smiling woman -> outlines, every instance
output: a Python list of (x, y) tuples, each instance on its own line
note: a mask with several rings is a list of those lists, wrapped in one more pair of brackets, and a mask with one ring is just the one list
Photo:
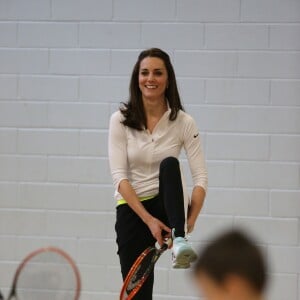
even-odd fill
[[(207, 175), (199, 131), (192, 117), (185, 113), (179, 97), (174, 70), (167, 53), (159, 49), (153, 48), (141, 52), (134, 67), (130, 84), (130, 94), (128, 102), (123, 104), (121, 108), (111, 116), (109, 132), (109, 157), (112, 176), (116, 190), (115, 195), (117, 203), (117, 216), (116, 227), (118, 250), (123, 278), (124, 280), (132, 264), (143, 250), (157, 242), (162, 246), (165, 238), (171, 237), (173, 241), (173, 268), (189, 268), (191, 263), (197, 258), (193, 249), (185, 237), (185, 229), (192, 230), (204, 201), (207, 185)], [(178, 158), (183, 147), (186, 151), (194, 183), (194, 189), (189, 203), (183, 186), (180, 166)], [(154, 275), (152, 271), (147, 280), (137, 294), (134, 299), (151, 300)]]
[(178, 91), (175, 73), (168, 54), (161, 50), (156, 48), (152, 48), (141, 52), (133, 69), (130, 84), (130, 95), (128, 103), (124, 103), (124, 107), (120, 109), (125, 118), (123, 122), (126, 126), (139, 130), (142, 130), (147, 127), (146, 117), (144, 109), (144, 99), (147, 94), (142, 94), (146, 92), (146, 82), (148, 85), (148, 92), (152, 86), (152, 88), (161, 87), (161, 90), (156, 91), (154, 95), (152, 93), (152, 98), (155, 102), (155, 95), (159, 95), (158, 99), (165, 101), (166, 99), (170, 109), (170, 114), (169, 119), (173, 121), (176, 119), (178, 111), (183, 109)]

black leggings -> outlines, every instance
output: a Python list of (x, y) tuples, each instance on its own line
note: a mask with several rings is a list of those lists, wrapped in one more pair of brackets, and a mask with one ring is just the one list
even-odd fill
[[(175, 235), (184, 237), (184, 233), (185, 218), (183, 192), (180, 169), (178, 160), (173, 157), (168, 157), (162, 161), (160, 165), (159, 182), (159, 195), (150, 200), (143, 201), (142, 203), (148, 212), (171, 228), (175, 228)], [(124, 280), (133, 263), (143, 250), (150, 246), (154, 245), (156, 241), (147, 226), (127, 204), (117, 206), (117, 219), (115, 228), (117, 235), (118, 252), (120, 260), (122, 276)], [(143, 286), (134, 298), (137, 300), (152, 300), (152, 296), (154, 279), (154, 273), (152, 272)]]

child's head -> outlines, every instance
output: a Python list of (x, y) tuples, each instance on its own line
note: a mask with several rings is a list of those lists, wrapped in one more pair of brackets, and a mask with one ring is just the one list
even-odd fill
[(266, 268), (263, 257), (257, 246), (244, 234), (238, 231), (231, 231), (221, 235), (211, 242), (200, 254), (194, 270), (197, 283), (204, 294), (207, 300), (233, 300), (260, 299), (263, 293), (267, 281), (266, 274)]

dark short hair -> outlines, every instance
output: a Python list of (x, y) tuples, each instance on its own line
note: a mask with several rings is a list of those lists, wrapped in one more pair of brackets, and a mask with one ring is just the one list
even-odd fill
[(263, 292), (267, 279), (265, 262), (262, 253), (252, 240), (244, 233), (237, 230), (233, 230), (222, 234), (219, 236), (206, 246), (200, 254), (194, 268), (194, 272), (196, 276), (200, 273), (206, 274), (217, 283), (222, 284), (228, 275), (238, 275), (244, 279), (259, 293)]
[(151, 48), (141, 52), (138, 57), (138, 59), (134, 66), (131, 77), (129, 91), (129, 98), (127, 103), (122, 103), (120, 110), (124, 117), (123, 124), (127, 126), (138, 130), (142, 130), (147, 127), (145, 114), (142, 99), (142, 95), (140, 90), (138, 81), (140, 66), (142, 60), (147, 57), (154, 57), (159, 58), (163, 61), (167, 71), (168, 77), (168, 86), (165, 92), (165, 96), (168, 101), (169, 106), (171, 110), (169, 118), (172, 121), (176, 119), (178, 111), (183, 109), (178, 91), (174, 69), (171, 62), (168, 54), (162, 50), (158, 48)]

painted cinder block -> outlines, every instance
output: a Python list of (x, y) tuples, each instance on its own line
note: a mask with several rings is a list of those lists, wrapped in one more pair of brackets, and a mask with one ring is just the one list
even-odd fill
[(298, 1), (290, 0), (255, 0), (241, 0), (241, 21), (254, 22), (299, 22), (300, 20), (299, 9), (300, 11), (300, 4)]
[(45, 156), (19, 156), (17, 159), (17, 164), (18, 180), (23, 181), (30, 181), (43, 182), (47, 180), (47, 157)]
[(237, 187), (254, 188), (283, 189), (294, 189), (298, 188), (299, 184), (299, 166), (296, 164), (292, 164), (272, 162), (237, 162), (235, 166), (235, 183)]
[(272, 80), (271, 82), (271, 86), (270, 97), (272, 104), (286, 106), (284, 105), (295, 106), (299, 106), (300, 104), (300, 96), (299, 98), (300, 90), (300, 81), (298, 80)]
[(247, 189), (240, 189), (232, 188), (228, 189), (222, 188), (210, 188), (207, 197), (205, 201), (204, 208), (205, 214), (213, 215), (217, 214), (222, 215), (228, 215), (251, 216), (268, 216), (269, 212), (269, 193), (267, 190)]
[(54, 101), (77, 101), (78, 97), (78, 78), (70, 76), (22, 76), (19, 78), (18, 91), (18, 98), (26, 100), (34, 100), (41, 101), (45, 100)]
[(178, 77), (177, 80), (178, 87), (181, 99), (183, 105), (188, 104), (201, 104), (205, 102), (205, 81), (201, 79), (195, 78), (184, 78)]
[(84, 183), (107, 183), (105, 184), (111, 183), (111, 178), (109, 175), (109, 168), (107, 159), (102, 158), (74, 157), (64, 157), (52, 156), (48, 158), (48, 179), (55, 182)]
[(207, 103), (212, 104), (218, 104), (222, 105), (226, 104), (231, 105), (267, 105), (269, 102), (269, 80), (245, 79), (209, 79), (205, 81), (206, 92), (205, 99)]
[(117, 21), (127, 20), (128, 21), (162, 21), (160, 20), (169, 21), (175, 19), (175, 10), (176, 0), (169, 0), (163, 1), (155, 0), (150, 2), (143, 0), (130, 0), (126, 2), (119, 0), (115, 0), (113, 3), (113, 19)]
[(52, 9), (51, 11), (53, 20), (68, 20), (72, 21), (74, 20), (78, 21), (85, 20), (99, 20), (97, 21), (106, 20), (110, 20), (112, 16), (112, 0), (74, 0), (76, 1), (70, 0), (52, 0)]
[[(6, 210), (2, 210), (0, 213), (0, 234), (3, 235), (38, 236), (45, 235), (46, 231), (46, 223), (45, 212), (41, 210), (39, 211), (26, 211), (16, 210), (12, 211)], [(18, 219), (18, 222), (14, 221)]]
[(49, 67), (49, 71), (51, 74), (86, 75), (96, 75), (107, 74), (109, 73), (110, 59), (110, 54), (108, 50), (88, 49), (54, 49), (50, 50)]
[(108, 134), (107, 130), (103, 131), (97, 130), (81, 130), (79, 136), (79, 151), (80, 155), (89, 156), (107, 157), (108, 153), (108, 147), (105, 147), (106, 144), (108, 139)]
[(109, 215), (102, 213), (75, 212), (74, 212), (48, 211), (46, 214), (45, 220), (47, 231), (43, 234), (46, 234), (52, 237), (64, 237), (91, 238), (106, 238), (107, 221), (109, 217)]
[(65, 155), (75, 155), (79, 153), (79, 132), (75, 130), (65, 130), (33, 129), (22, 129), (18, 131), (18, 153), (27, 154), (42, 154)]
[(296, 190), (295, 191), (283, 190), (278, 190), (276, 191), (271, 191), (270, 196), (270, 207), (271, 215), (275, 217), (294, 217), (299, 218), (300, 214), (300, 192)]
[(0, 167), (1, 165), (0, 172), (0, 180), (5, 181), (12, 181), (17, 180), (18, 176), (18, 160), (16, 156), (14, 155), (0, 155)]
[(208, 0), (178, 0), (177, 3), (177, 20), (191, 22), (189, 21), (210, 22), (234, 22), (239, 21), (240, 16), (240, 1), (234, 0), (226, 1), (226, 4), (224, 1), (220, 0), (206, 1)]
[(300, 77), (300, 54), (297, 52), (265, 52), (242, 52), (238, 53), (238, 69), (237, 73), (239, 77), (254, 78), (254, 77), (261, 78), (268, 78), (291, 79), (295, 79)]
[(268, 27), (265, 25), (258, 25), (254, 24), (249, 25), (239, 24), (207, 24), (205, 27), (205, 44), (207, 49), (247, 49), (247, 50), (251, 49), (255, 50), (256, 49), (262, 50), (268, 48)]
[(1, 91), (0, 95), (0, 99), (16, 99), (17, 95), (17, 76), (13, 75), (0, 75), (0, 89)]
[(79, 198), (77, 203), (76, 208), (80, 210), (97, 211), (102, 211), (111, 212), (115, 213), (116, 204), (114, 197), (113, 198), (114, 192), (112, 185), (94, 184), (79, 184)]
[(2, 244), (0, 255), (0, 261), (4, 261), (9, 260), (11, 261), (16, 259), (16, 242), (17, 238), (13, 236), (10, 237), (6, 236), (1, 236), (0, 238), (1, 246)]
[[(10, 23), (6, 22), (4, 23), (0, 23), (0, 37), (1, 35), (0, 43), (0, 47), (16, 47), (17, 43), (17, 24), (13, 22)], [(1, 15), (1, 11), (0, 13)]]
[[(153, 23), (149, 24), (145, 23), (147, 24), (142, 24), (141, 33), (141, 44), (142, 48), (146, 48), (157, 47), (165, 49), (195, 49), (195, 50), (203, 48), (204, 44), (204, 28), (203, 24), (196, 23), (180, 24), (173, 23), (161, 24), (162, 23), (157, 24)], [(198, 33), (194, 35), (191, 35), (191, 31), (192, 32)], [(180, 39), (177, 37), (180, 36)]]
[(234, 53), (225, 52), (207, 51), (175, 51), (174, 60), (174, 66), (176, 70), (178, 76), (208, 77), (231, 77), (236, 75), (237, 63), (237, 55)]
[(299, 162), (300, 160), (300, 136), (298, 135), (272, 135), (270, 141), (270, 157), (272, 160), (279, 161), (292, 161)]
[[(156, 268), (155, 271), (155, 279), (160, 282), (162, 283), (159, 285), (154, 286), (154, 293), (157, 294), (169, 294), (169, 284), (168, 286), (169, 278), (169, 270), (164, 268)], [(171, 260), (169, 257), (169, 264), (171, 264)]]
[(188, 270), (175, 270), (173, 269), (169, 271), (169, 290), (168, 295), (177, 296), (185, 296), (183, 297), (192, 296), (196, 296), (198, 292), (193, 282), (190, 278)]
[(294, 218), (289, 219), (283, 218), (273, 218), (241, 217), (235, 217), (234, 224), (235, 227), (243, 228), (245, 230), (249, 231), (257, 240), (259, 242), (263, 244), (288, 245), (296, 245), (298, 242), (298, 220)]
[(74, 238), (57, 238), (38, 236), (24, 236), (16, 238), (16, 259), (20, 261), (27, 255), (33, 251), (40, 248), (45, 247), (53, 246), (62, 249), (66, 252), (76, 261), (78, 260), (77, 253), (77, 240)]
[(300, 109), (296, 107), (243, 107), (237, 109), (237, 127), (236, 131), (248, 132), (261, 133), (276, 133), (295, 134), (299, 133), (300, 123)]
[(141, 44), (140, 40), (141, 32), (141, 25), (138, 23), (120, 23), (108, 22), (106, 23), (81, 23), (79, 26), (79, 43), (80, 47), (85, 48), (97, 48), (122, 49), (139, 48)]
[(111, 69), (110, 71), (112, 75), (116, 75), (118, 76), (120, 75), (125, 76), (130, 76), (132, 72), (134, 66), (138, 58), (139, 52), (141, 51), (133, 50), (112, 50), (111, 53)]
[(209, 185), (212, 187), (232, 187), (234, 184), (234, 171), (235, 167), (233, 162), (219, 161), (208, 161), (207, 164), (207, 168), (209, 175), (210, 180)]
[(0, 103), (1, 108), (0, 111), (0, 126), (5, 127), (23, 127), (27, 128), (38, 127), (47, 127), (47, 103), (35, 102), (4, 101)]
[(80, 77), (79, 90), (79, 97), (80, 101), (85, 102), (94, 102), (105, 103), (105, 102), (114, 103), (112, 102), (118, 103), (127, 101), (129, 93), (129, 78), (130, 74), (128, 72), (127, 76), (84, 76)]
[(271, 25), (270, 28), (270, 48), (282, 50), (282, 49), (291, 50), (299, 50), (300, 48), (300, 42), (298, 38), (296, 38), (300, 36), (300, 25), (298, 24), (288, 24), (286, 25), (283, 24), (279, 25)]
[(297, 300), (297, 276), (292, 274), (272, 274), (269, 278), (269, 283), (267, 291), (267, 299), (278, 300), (280, 300), (284, 298)]
[(15, 261), (0, 261), (1, 275), (2, 275), (1, 278), (3, 288), (1, 288), (1, 293), (2, 291), (3, 295), (8, 295), (16, 268), (18, 267), (18, 263)]
[(205, 242), (209, 241), (216, 235), (221, 231), (232, 229), (233, 225), (233, 218), (234, 217), (223, 214), (225, 215), (214, 215), (202, 214), (198, 219), (194, 230), (191, 234), (190, 240), (194, 242)]
[(21, 208), (32, 209), (60, 210), (77, 210), (76, 204), (77, 204), (79, 196), (78, 191), (78, 184), (54, 183), (35, 183), (27, 182), (19, 184), (18, 195), (19, 204)]
[(48, 106), (48, 123), (50, 127), (55, 128), (63, 128), (78, 129), (82, 128), (103, 129), (107, 129), (108, 125), (109, 111), (109, 106), (106, 104), (94, 104), (72, 103), (50, 103)]
[(51, 0), (30, 0), (25, 2), (21, 0), (2, 0), (0, 6), (0, 16), (1, 20), (46, 20), (50, 19), (51, 11)]
[[(18, 184), (14, 182), (2, 181), (0, 183), (0, 208), (17, 208), (19, 207), (19, 203), (17, 195), (18, 185)], [(1, 159), (0, 162), (2, 162)]]
[(78, 247), (78, 259), (79, 263), (83, 264), (96, 265), (106, 265), (115, 266), (119, 265), (119, 260), (116, 254), (117, 250), (116, 244), (114, 240), (110, 240), (80, 239)]
[(11, 49), (5, 48), (0, 48), (0, 67), (1, 65), (0, 72), (2, 74), (20, 74), (18, 73), (27, 74), (44, 74), (48, 72), (48, 49), (28, 49), (15, 48)]
[(268, 250), (268, 253), (270, 257), (270, 261), (272, 264), (272, 268), (273, 272), (280, 273), (295, 273), (299, 272), (300, 264), (300, 251), (299, 247), (288, 247), (284, 246), (280, 247), (270, 246)]
[(29, 22), (23, 23), (23, 22), (18, 24), (18, 43), (19, 47), (30, 47), (52, 48), (77, 47), (78, 25), (74, 23), (61, 23), (49, 22), (45, 23), (33, 22)]
[(267, 160), (269, 156), (269, 139), (268, 135), (264, 135), (228, 134), (206, 134), (206, 148), (207, 158), (211, 160), (215, 160), (219, 159), (224, 160)]
[(99, 265), (91, 265), (79, 264), (80, 272), (81, 270), (82, 284), (82, 288), (83, 290), (87, 290), (93, 292), (100, 292), (105, 290), (105, 285), (106, 267)]
[[(111, 295), (112, 296), (111, 300), (116, 299), (119, 295), (120, 291), (120, 287), (122, 287), (123, 279), (122, 281), (120, 266), (108, 266), (107, 268), (107, 272), (105, 278), (106, 283), (106, 287), (105, 291)], [(105, 300), (108, 295), (106, 293), (105, 297)], [(114, 280), (111, 279), (113, 278)]]
[(11, 154), (16, 153), (17, 149), (17, 131), (16, 129), (12, 129), (6, 128), (8, 129), (0, 129), (0, 153), (7, 154)]

